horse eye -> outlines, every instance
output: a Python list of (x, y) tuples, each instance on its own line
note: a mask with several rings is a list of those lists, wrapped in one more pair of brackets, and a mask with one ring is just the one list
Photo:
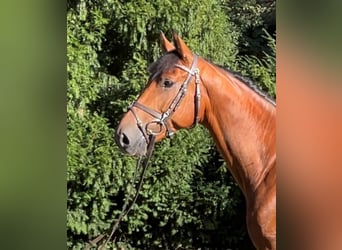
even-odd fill
[(168, 88), (172, 87), (174, 83), (173, 82), (169, 80), (165, 80), (163, 83), (163, 87)]

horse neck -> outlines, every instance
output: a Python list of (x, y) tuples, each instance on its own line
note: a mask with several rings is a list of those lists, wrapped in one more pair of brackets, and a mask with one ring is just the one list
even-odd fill
[(275, 107), (233, 76), (219, 68), (207, 63), (201, 70), (201, 76), (205, 91), (203, 98), (204, 107), (203, 116), (203, 125), (207, 127), (211, 133), (232, 174), (245, 195), (252, 195), (263, 180), (268, 172), (275, 162)]

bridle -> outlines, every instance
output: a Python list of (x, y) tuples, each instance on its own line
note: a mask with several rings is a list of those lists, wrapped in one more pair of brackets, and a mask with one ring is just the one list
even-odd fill
[[(193, 76), (195, 76), (196, 91), (195, 94), (195, 114), (194, 121), (191, 127), (196, 126), (199, 121), (199, 116), (200, 100), (201, 96), (199, 82), (200, 84), (200, 79), (199, 70), (197, 67), (197, 56), (195, 55), (192, 57), (194, 58), (190, 69), (184, 65), (176, 64), (174, 66), (188, 72), (187, 77), (181, 86), (177, 94), (171, 103), (168, 109), (164, 112), (159, 112), (152, 109), (136, 101), (133, 102), (129, 107), (129, 109), (132, 113), (136, 120), (138, 128), (142, 133), (148, 145), (150, 140), (149, 138), (151, 135), (155, 136), (161, 133), (164, 126), (165, 132), (167, 137), (170, 137), (174, 132), (171, 128), (169, 119), (174, 112), (176, 111), (186, 94), (188, 86)], [(147, 123), (144, 127), (134, 108), (140, 109), (141, 110), (155, 118), (155, 119)], [(152, 123), (153, 124), (159, 125), (159, 130), (154, 132), (151, 128)]]

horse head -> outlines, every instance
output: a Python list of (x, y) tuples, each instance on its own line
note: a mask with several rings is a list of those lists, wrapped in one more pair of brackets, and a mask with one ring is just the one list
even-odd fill
[(147, 84), (136, 101), (131, 106), (120, 122), (116, 132), (115, 139), (119, 147), (125, 152), (131, 155), (142, 155), (146, 154), (147, 147), (150, 141), (150, 137), (153, 135), (156, 141), (161, 141), (162, 139), (171, 135), (179, 129), (192, 127), (201, 119), (201, 115), (204, 111), (200, 106), (200, 80), (197, 62), (197, 56), (193, 54), (183, 40), (174, 32), (174, 46), (161, 32), (161, 47), (164, 53), (160, 58), (149, 67), (150, 76)]

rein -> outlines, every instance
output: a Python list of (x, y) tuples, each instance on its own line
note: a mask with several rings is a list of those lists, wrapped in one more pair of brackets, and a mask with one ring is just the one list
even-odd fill
[[(176, 111), (186, 94), (189, 83), (193, 76), (195, 76), (195, 82), (196, 86), (195, 95), (195, 115), (193, 125), (190, 127), (194, 127), (199, 123), (199, 118), (200, 100), (201, 96), (199, 82), (200, 84), (199, 68), (198, 70), (197, 63), (198, 59), (196, 55), (195, 55), (190, 69), (183, 65), (175, 64), (175, 68), (176, 67), (188, 72), (187, 77), (180, 88), (177, 94), (166, 111), (161, 113), (150, 108), (136, 101), (132, 103), (129, 108), (136, 120), (138, 128), (142, 133), (147, 143), (149, 143), (148, 139), (149, 135), (157, 135), (161, 133), (163, 127), (165, 128), (166, 136), (169, 137), (175, 133), (171, 128), (169, 124), (169, 119), (174, 112)], [(147, 123), (144, 128), (142, 123), (137, 114), (134, 108), (140, 109), (141, 110), (155, 118), (155, 119)], [(149, 128), (153, 124), (159, 125), (159, 130), (156, 132)]]
[[(148, 164), (153, 152), (154, 148), (155, 140), (155, 136), (151, 135), (149, 139), (149, 142), (146, 155), (144, 159), (141, 156), (137, 161), (136, 166), (134, 174), (132, 181), (132, 187), (133, 187), (136, 181), (138, 175), (138, 171), (142, 166), (142, 171), (137, 187), (135, 188), (136, 190), (134, 197), (130, 205), (128, 207), (129, 201), (128, 197), (127, 199), (126, 199), (121, 212), (116, 222), (113, 226), (111, 231), (106, 241), (97, 249), (101, 250), (106, 246), (118, 228), (120, 223), (124, 217), (128, 214), (136, 202), (137, 199), (142, 186), (143, 180)], [(90, 247), (95, 247), (98, 242), (102, 240), (105, 236), (104, 234), (101, 234), (89, 242), (91, 244), (89, 244), (83, 249), (86, 250), (90, 249)]]

